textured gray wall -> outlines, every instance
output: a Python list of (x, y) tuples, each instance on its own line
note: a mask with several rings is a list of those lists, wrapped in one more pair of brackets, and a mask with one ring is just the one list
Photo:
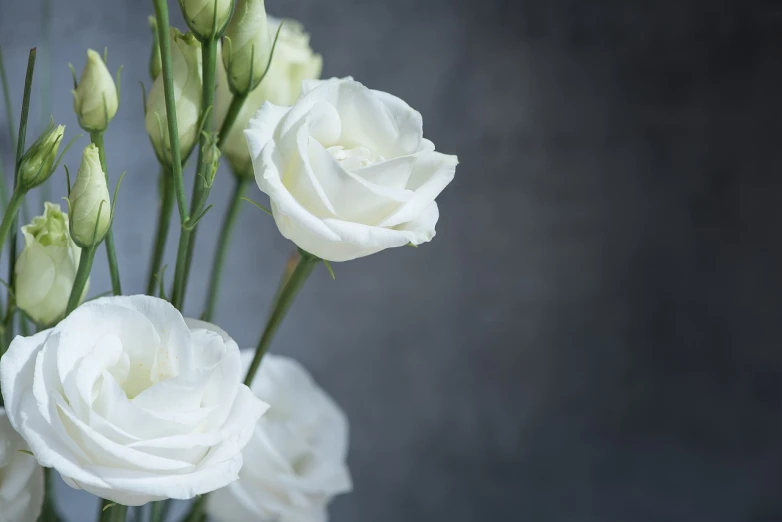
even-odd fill
[[(326, 76), (352, 75), (367, 85), (396, 93), (424, 114), (425, 133), (443, 151), (461, 156), (456, 179), (440, 198), (441, 217), (435, 242), (418, 249), (398, 249), (336, 267), (336, 282), (320, 269), (310, 281), (280, 332), (274, 350), (299, 358), (346, 409), (352, 422), (351, 464), (356, 492), (333, 503), (332, 516), (336, 522), (522, 521), (635, 522), (762, 522), (782, 519), (782, 375), (781, 176), (782, 10), (776, 2), (596, 0), (267, 0), (270, 13), (301, 19), (312, 33), (313, 46), (324, 55)], [(122, 108), (106, 138), (112, 175), (128, 170), (115, 218), (124, 288), (141, 292), (151, 245), (157, 167), (145, 135), (137, 80), (146, 80), (148, 0), (71, 0), (55, 3), (53, 74), (54, 115), (74, 132), (67, 61), (82, 68), (85, 48), (109, 46), (110, 65), (124, 64)], [(218, 322), (245, 346), (254, 343), (290, 245), (278, 234), (272, 221), (248, 206), (243, 213), (229, 262)], [(0, 1), (0, 35), (18, 107), (26, 49), (38, 41), (37, 2)], [(216, 230), (228, 193), (227, 180), (211, 193), (217, 209), (203, 222), (187, 309), (199, 313)], [(90, 520), (95, 508), (85, 496), (62, 487), (60, 499), (77, 521)], [(96, 261), (93, 291), (110, 288), (104, 261)]]

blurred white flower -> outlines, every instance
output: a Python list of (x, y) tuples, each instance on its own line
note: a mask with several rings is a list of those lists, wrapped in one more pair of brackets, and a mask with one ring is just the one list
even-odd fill
[[(251, 387), (254, 394), (270, 404), (270, 409), (258, 422), (252, 438), (243, 451), (245, 464), (239, 475), (239, 480), (209, 495), (207, 506), (208, 513), (216, 522), (231, 522), (256, 520), (274, 522), (325, 522), (328, 518), (327, 505), (334, 496), (352, 490), (352, 484), (346, 461), (348, 445), (348, 422), (344, 413), (299, 363), (290, 358), (266, 354)], [(244, 368), (248, 368), (254, 352), (245, 350), (242, 355)]]
[(44, 493), (44, 481), (43, 470), (38, 464), (33, 456), (26, 452), (28, 448), (24, 441), (11, 425), (4, 409), (0, 408), (0, 520), (11, 522), (35, 522), (41, 513)]

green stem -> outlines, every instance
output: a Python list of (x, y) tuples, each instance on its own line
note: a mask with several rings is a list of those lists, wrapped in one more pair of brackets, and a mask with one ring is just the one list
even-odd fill
[(12, 117), (13, 111), (10, 91), (8, 87), (8, 82), (3, 60), (2, 49), (0, 46), (0, 81), (2, 85), (5, 110), (6, 114), (6, 119), (8, 127), (8, 133), (12, 143), (12, 148), (16, 148), (16, 134), (13, 125), (13, 119)]
[(236, 177), (233, 194), (224, 218), (221, 230), (218, 237), (218, 242), (214, 257), (203, 319), (206, 321), (211, 321), (213, 317), (219, 291), (223, 268), (232, 234), (241, 205), (244, 192), (248, 183), (246, 179)]
[[(217, 40), (209, 39), (201, 41), (203, 83), (202, 92), (203, 128), (207, 133), (211, 132), (213, 125)], [(177, 264), (172, 302), (180, 310), (184, 301), (196, 237), (196, 226), (188, 230), (182, 228), (177, 256)], [(205, 184), (207, 164), (203, 162), (203, 154), (208, 142), (208, 137), (202, 134), (199, 144), (197, 165), (190, 206), (191, 216), (199, 216), (208, 198), (210, 187)]]
[[(40, 58), (42, 63), (40, 68), (39, 85), (40, 104), (39, 117), (41, 128), (45, 128), (49, 119), (51, 112), (51, 37), (51, 25), (52, 15), (51, 0), (42, 0), (41, 5), (41, 54)], [(51, 201), (51, 180), (47, 179), (41, 186), (41, 205), (43, 208), (45, 201)]]
[(127, 506), (121, 504), (117, 504), (103, 498), (100, 507), (101, 511), (99, 515), (99, 522), (125, 522), (128, 508)]
[(300, 249), (300, 258), (296, 267), (280, 293), (257, 346), (255, 353), (244, 382), (247, 386), (251, 385), (263, 357), (267, 351), (276, 332), (291, 306), (294, 299), (312, 272), (314, 267), (322, 260)]
[(162, 522), (164, 521), (169, 510), (171, 504), (170, 499), (165, 499), (167, 500), (158, 501), (151, 503), (151, 510), (150, 515), (149, 522)]
[(180, 223), (184, 225), (189, 219), (182, 170), (182, 160), (179, 141), (178, 126), (176, 115), (175, 95), (173, 84), (173, 74), (171, 56), (171, 44), (169, 34), (169, 16), (167, 0), (153, 0), (157, 24), (160, 51), (164, 90), (167, 123), (169, 134), (174, 189), (180, 217)]
[(235, 94), (232, 99), (227, 113), (219, 132), (217, 147), (222, 149), (224, 142), (231, 130), (236, 119), (248, 96), (248, 94)]
[(158, 283), (157, 278), (161, 276), (160, 272), (170, 225), (173, 208), (174, 198), (172, 183), (173, 183), (171, 171), (167, 168), (163, 168), (160, 173), (161, 179), (161, 190), (160, 207), (156, 231), (155, 242), (150, 265), (147, 287), (147, 295), (155, 295), (155, 290)]
[(206, 493), (197, 497), (192, 504), (190, 510), (181, 522), (201, 522), (206, 519), (205, 506), (207, 497)]
[[(13, 193), (19, 192), (18, 187), (19, 169), (25, 148), (32, 84), (36, 58), (36, 49), (32, 48), (29, 53), (23, 93), (23, 98), (18, 135), (17, 134)], [(15, 300), (13, 296), (13, 282), (14, 278), (17, 248), (17, 239), (18, 219), (16, 211), (10, 224), (9, 243), (8, 282), (12, 286), (8, 288), (6, 313), (4, 325), (5, 339), (3, 346), (4, 351), (13, 337), (13, 331)], [(19, 194), (20, 204), (24, 201), (24, 194)]]
[(41, 514), (38, 520), (41, 522), (60, 522), (60, 518), (57, 512), (54, 500), (54, 470), (51, 468), (44, 468), (44, 472), (45, 496)]
[(66, 316), (70, 314), (79, 304), (80, 300), (89, 277), (93, 262), (95, 253), (95, 247), (81, 248), (81, 255), (77, 271), (72, 289), (69, 298), (66, 310)]
[[(12, 195), (7, 207), (3, 216), (2, 222), (0, 222), (0, 244), (3, 244), (17, 219), (18, 211), (24, 199), (24, 194), (22, 190), (16, 190)], [(9, 279), (9, 283), (13, 282)]]
[[(114, 295), (122, 295), (120, 277), (114, 242), (112, 227), (110, 227), (106, 235), (105, 240), (106, 249), (112, 286), (112, 291)], [(90, 132), (91, 140), (99, 150), (99, 156), (102, 169), (106, 177), (106, 181), (108, 186), (108, 174), (106, 161), (105, 148), (103, 136), (104, 132)], [(117, 202), (110, 202), (115, 206)]]
[[(217, 144), (218, 148), (221, 148), (237, 117), (243, 105), (247, 98), (247, 94), (233, 95), (230, 106), (222, 125), (219, 131)], [(186, 282), (189, 278), (190, 268), (192, 266), (192, 262), (196, 240), (196, 230), (194, 230), (193, 235), (188, 247), (185, 277)]]

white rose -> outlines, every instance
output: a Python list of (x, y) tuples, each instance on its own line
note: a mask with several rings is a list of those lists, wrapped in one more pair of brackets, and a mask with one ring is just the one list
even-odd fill
[(31, 455), (25, 452), (28, 448), (25, 442), (13, 428), (7, 418), (5, 410), (0, 409), (0, 520), (10, 522), (35, 522), (41, 513), (44, 493), (44, 481), (43, 470)]
[[(243, 133), (251, 117), (268, 101), (277, 105), (292, 105), (299, 96), (303, 79), (318, 79), (322, 69), (322, 56), (314, 53), (309, 43), (309, 35), (300, 23), (294, 20), (284, 20), (274, 51), (268, 72), (257, 88), (250, 92), (234, 122), (222, 148), (223, 155), (228, 161), (234, 173), (242, 177), (251, 178), (253, 174), (252, 163)], [(219, 128), (225, 117), (232, 98), (223, 66), (218, 66), (222, 73), (218, 74), (216, 101), (216, 114)], [(268, 16), (269, 33), (275, 35), (282, 21)]]
[(372, 254), (386, 248), (428, 242), (433, 238), (439, 214), (435, 199), (453, 178), (458, 161), (456, 157), (435, 152), (433, 143), (423, 138), (421, 115), (399, 98), (383, 92), (371, 90), (350, 78), (303, 82), (303, 96), (290, 108), (266, 103), (250, 122), (245, 133), (259, 188), (270, 197), (274, 217), (281, 234), (306, 251), (328, 261), (344, 261)]
[[(21, 228), (24, 239), (24, 247), (15, 266), (16, 305), (39, 325), (51, 325), (64, 315), (75, 278), (81, 254), (80, 250), (70, 237), (68, 226), (68, 215), (62, 212), (59, 206), (46, 201), (44, 215), (35, 217), (31, 223)], [(82, 299), (88, 290), (86, 284)]]
[(0, 383), (11, 423), (29, 445), (41, 465), (55, 468), (70, 486), (86, 490), (98, 496), (125, 505), (138, 505), (165, 498), (188, 499), (224, 486), (235, 480), (242, 465), (241, 450), (252, 434), (256, 422), (268, 406), (241, 384), (243, 374), (238, 347), (224, 332), (209, 323), (185, 319), (169, 302), (151, 296), (121, 296), (100, 299), (83, 304), (55, 327), (29, 337), (16, 336), (0, 363)]
[[(271, 405), (267, 414), (259, 420), (253, 437), (243, 451), (246, 465), (241, 470), (239, 480), (211, 494), (207, 504), (207, 511), (213, 519), (219, 522), (235, 522), (241, 520), (258, 520), (280, 522), (325, 522), (328, 518), (327, 505), (335, 495), (352, 490), (350, 475), (345, 461), (348, 447), (348, 421), (340, 408), (313, 380), (306, 370), (297, 362), (289, 358), (266, 354), (253, 384), (253, 393)], [(244, 368), (248, 368), (254, 352), (246, 351), (242, 354)]]

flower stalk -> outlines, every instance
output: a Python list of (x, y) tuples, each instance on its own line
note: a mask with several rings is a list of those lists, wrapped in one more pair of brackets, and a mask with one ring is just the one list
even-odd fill
[(309, 253), (299, 249), (300, 256), (298, 263), (287, 281), (281, 290), (258, 344), (252, 361), (244, 381), (247, 386), (251, 385), (263, 358), (270, 346), (275, 334), (290, 308), (296, 296), (310, 275), (321, 259)]
[(173, 184), (171, 169), (167, 167), (161, 167), (160, 180), (160, 206), (156, 228), (155, 241), (151, 258), (146, 291), (147, 295), (154, 295), (159, 282), (160, 272), (169, 230), (174, 201)]

